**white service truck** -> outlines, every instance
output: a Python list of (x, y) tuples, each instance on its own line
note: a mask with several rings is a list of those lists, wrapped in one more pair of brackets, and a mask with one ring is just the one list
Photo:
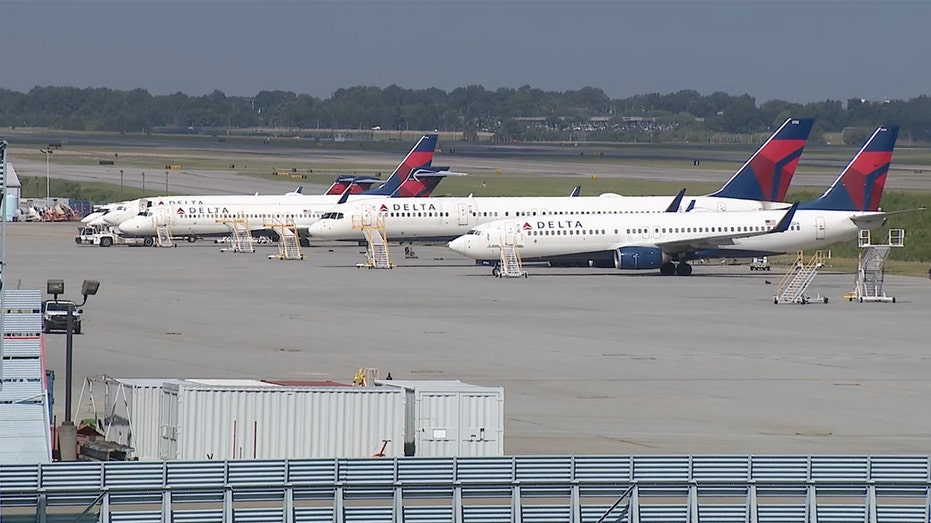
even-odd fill
[(154, 246), (154, 238), (150, 237), (142, 238), (131, 238), (122, 236), (116, 228), (109, 226), (99, 225), (97, 226), (83, 226), (79, 228), (78, 234), (75, 238), (75, 243), (79, 245), (96, 245), (102, 247), (109, 247), (115, 245), (142, 246)]
[(771, 271), (771, 266), (767, 257), (754, 257), (750, 264), (750, 271)]

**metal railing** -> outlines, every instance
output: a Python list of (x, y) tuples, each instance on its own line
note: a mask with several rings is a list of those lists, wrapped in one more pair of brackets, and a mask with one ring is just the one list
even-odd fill
[(104, 523), (122, 521), (215, 521), (346, 522), (357, 521), (394, 523), (431, 521), (457, 523), (496, 521), (595, 523), (626, 492), (625, 501), (614, 507), (615, 521), (712, 522), (794, 522), (835, 521), (928, 523), (931, 512), (929, 456), (525, 456), (496, 458), (449, 458), (339, 459), (268, 461), (138, 462), (88, 462), (0, 466), (0, 504), (3, 521), (49, 521), (48, 507), (56, 507), (52, 515), (71, 514), (72, 520), (90, 506), (92, 510), (84, 518)]

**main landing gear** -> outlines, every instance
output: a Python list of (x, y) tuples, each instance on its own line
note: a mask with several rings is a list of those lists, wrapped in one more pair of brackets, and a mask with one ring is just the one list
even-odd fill
[(688, 276), (692, 275), (692, 266), (685, 262), (674, 263), (672, 262), (665, 262), (660, 267), (660, 271), (661, 275), (667, 276), (671, 275)]

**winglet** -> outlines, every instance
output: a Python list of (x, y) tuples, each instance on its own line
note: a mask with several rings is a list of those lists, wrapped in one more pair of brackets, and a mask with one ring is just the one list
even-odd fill
[(298, 194), (302, 194), (303, 186), (298, 186), (295, 190), (294, 192)]
[(576, 197), (580, 196), (581, 186), (575, 186), (573, 190), (570, 192), (569, 197)]
[(783, 217), (770, 232), (775, 233), (784, 232), (788, 230), (791, 225), (792, 221), (797, 210), (799, 206), (799, 202), (795, 202), (787, 211)]
[(664, 212), (678, 212), (682, 201), (686, 191), (686, 188), (682, 188), (670, 204), (665, 210)]
[(351, 184), (345, 188), (337, 203), (338, 206), (347, 202), (350, 194), (351, 192)]
[(691, 211), (695, 208), (696, 204), (696, 200), (694, 199), (692, 199), (685, 210), (685, 212), (687, 212)]

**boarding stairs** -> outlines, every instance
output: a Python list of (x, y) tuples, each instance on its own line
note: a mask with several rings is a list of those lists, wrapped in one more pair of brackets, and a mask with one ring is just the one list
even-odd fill
[(265, 222), (265, 227), (272, 230), (277, 234), (278, 240), (278, 253), (274, 255), (269, 255), (269, 259), (274, 258), (282, 260), (303, 260), (304, 256), (300, 246), (299, 237), (296, 226), (293, 220), (275, 218), (275, 219)]
[(250, 229), (248, 220), (241, 212), (234, 217), (217, 220), (217, 223), (222, 223), (229, 227), (231, 232), (230, 243), (230, 247), (225, 249), (221, 249), (221, 251), (228, 252), (244, 252), (255, 253), (255, 242)]
[(391, 262), (386, 233), (384, 215), (382, 212), (375, 215), (353, 217), (353, 228), (361, 230), (367, 243), (366, 262), (356, 266), (372, 269), (393, 269), (396, 265)]
[(895, 297), (887, 296), (884, 289), (884, 265), (893, 247), (904, 247), (904, 229), (889, 229), (886, 244), (872, 244), (870, 230), (864, 229), (859, 231), (858, 240), (858, 245), (860, 249), (857, 274), (855, 281), (853, 295), (846, 295), (850, 301), (856, 299), (859, 303), (868, 302), (888, 302), (895, 303)]
[(518, 249), (523, 246), (518, 242), (515, 234), (507, 232), (501, 235), (498, 245), (500, 249), (500, 258), (499, 265), (494, 275), (498, 277), (507, 278), (527, 277), (528, 273), (522, 267), (522, 263)]
[(792, 269), (788, 271), (778, 286), (777, 294), (773, 296), (774, 304), (787, 303), (808, 304), (813, 300), (827, 303), (829, 298), (819, 295), (814, 298), (810, 297), (806, 291), (829, 255), (824, 251), (818, 250), (806, 263), (803, 251), (799, 251)]
[(169, 225), (170, 218), (168, 209), (163, 206), (156, 207), (152, 218), (156, 233), (156, 245), (159, 247), (173, 247), (174, 244), (170, 230)]

